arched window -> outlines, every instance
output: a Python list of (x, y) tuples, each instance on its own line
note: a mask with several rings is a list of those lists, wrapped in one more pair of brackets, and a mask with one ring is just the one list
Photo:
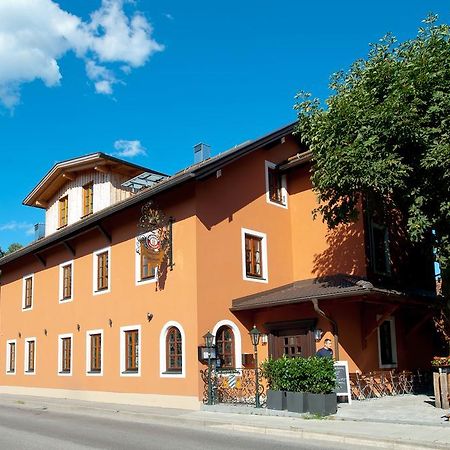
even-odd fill
[(234, 335), (232, 329), (228, 326), (222, 326), (217, 330), (216, 337), (216, 341), (217, 355), (220, 361), (220, 366), (223, 368), (235, 368), (235, 350)]
[(168, 329), (166, 336), (166, 372), (182, 372), (182, 338), (180, 330), (177, 327), (173, 326)]

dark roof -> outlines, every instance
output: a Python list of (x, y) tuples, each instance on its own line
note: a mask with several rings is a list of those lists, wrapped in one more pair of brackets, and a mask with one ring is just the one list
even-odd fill
[(190, 180), (206, 178), (217, 170), (239, 159), (257, 149), (276, 144), (281, 138), (292, 133), (296, 123), (294, 122), (252, 141), (246, 142), (216, 156), (196, 164), (190, 166), (165, 179), (154, 186), (144, 189), (131, 197), (120, 202), (114, 204), (100, 211), (61, 230), (51, 234), (20, 249), (0, 259), (0, 267), (29, 253), (41, 251), (58, 243), (69, 239), (81, 233), (93, 228), (103, 219), (117, 212), (147, 200), (158, 194)]
[(436, 296), (431, 293), (426, 292), (406, 292), (383, 288), (376, 287), (370, 282), (360, 277), (341, 274), (331, 276), (302, 280), (256, 294), (232, 300), (231, 311), (236, 311), (249, 310), (307, 302), (313, 299), (326, 299), (373, 295), (403, 298), (410, 296), (417, 297), (435, 298)]

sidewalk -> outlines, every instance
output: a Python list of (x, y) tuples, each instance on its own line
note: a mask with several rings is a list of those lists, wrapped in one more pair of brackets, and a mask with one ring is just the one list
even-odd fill
[(442, 421), (441, 417), (446, 411), (435, 408), (426, 402), (430, 399), (425, 396), (404, 396), (383, 398), (341, 405), (337, 415), (318, 420), (299, 415), (283, 413), (278, 415), (274, 412), (247, 407), (238, 407), (223, 405), (218, 405), (199, 411), (112, 404), (82, 401), (1, 394), (0, 399), (2, 405), (14, 407), (64, 413), (100, 416), (108, 418), (141, 422), (157, 422), (170, 425), (206, 428), (220, 430), (231, 430), (276, 435), (291, 436), (296, 439), (309, 439), (383, 448), (396, 448), (400, 449), (425, 448), (446, 449), (450, 448), (450, 423)]

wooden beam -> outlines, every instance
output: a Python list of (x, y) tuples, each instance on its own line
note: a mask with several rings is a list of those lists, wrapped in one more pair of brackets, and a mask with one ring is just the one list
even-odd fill
[(391, 305), (391, 307), (386, 310), (382, 315), (376, 322), (374, 326), (370, 329), (369, 330), (364, 337), (365, 342), (366, 340), (366, 346), (368, 340), (375, 332), (382, 323), (399, 308), (400, 305), (396, 304), (395, 305)]
[(68, 180), (73, 181), (76, 179), (76, 178), (74, 174), (70, 173), (63, 173), (62, 177)]
[(46, 262), (44, 258), (38, 253), (34, 253), (34, 255), (43, 266), (46, 267)]
[(428, 321), (433, 317), (433, 312), (431, 311), (427, 314), (417, 323), (406, 333), (406, 337), (408, 337), (414, 333), (419, 329)]
[(97, 227), (103, 235), (108, 241), (111, 245), (112, 239), (111, 235), (107, 232), (101, 224), (98, 224)]
[(99, 165), (94, 167), (94, 170), (99, 172), (102, 173), (109, 173), (109, 166), (105, 165)]
[(75, 250), (67, 241), (63, 241), (63, 244), (65, 247), (74, 258), (75, 255)]

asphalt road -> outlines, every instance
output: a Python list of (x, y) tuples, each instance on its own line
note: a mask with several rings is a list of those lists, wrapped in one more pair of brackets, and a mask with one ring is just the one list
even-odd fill
[(42, 409), (31, 409), (8, 406), (0, 406), (0, 450), (24, 449), (28, 450), (43, 449), (49, 450), (120, 449), (132, 450), (137, 449), (162, 449), (166, 450), (179, 449), (185, 450), (216, 449), (224, 450), (243, 449), (273, 450), (280, 449), (352, 449), (349, 445), (342, 446), (332, 442), (313, 442), (288, 438), (270, 436), (254, 433), (241, 433), (229, 431), (225, 428), (214, 429), (198, 427), (175, 426), (149, 422), (145, 423), (117, 418), (108, 418), (47, 411)]

